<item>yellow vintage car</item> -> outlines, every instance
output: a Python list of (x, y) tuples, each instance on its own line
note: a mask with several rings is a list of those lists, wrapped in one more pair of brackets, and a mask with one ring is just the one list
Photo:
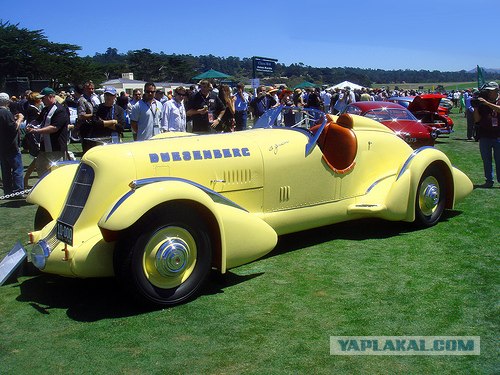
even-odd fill
[(43, 272), (73, 277), (117, 277), (131, 295), (143, 302), (166, 306), (182, 303), (195, 296), (212, 268), (221, 273), (264, 256), (274, 248), (280, 235), (354, 219), (374, 217), (388, 220), (413, 222), (424, 227), (434, 225), (440, 218), (444, 209), (450, 209), (472, 191), (472, 183), (464, 173), (453, 167), (445, 154), (432, 147), (424, 147), (414, 150), (387, 127), (367, 118), (344, 114), (339, 117), (315, 113), (316, 122), (306, 115), (295, 113), (299, 120), (297, 126), (281, 127), (276, 118), (281, 110), (289, 113), (295, 109), (277, 107), (264, 114), (253, 129), (234, 133), (203, 135), (184, 133), (165, 133), (147, 141), (99, 146), (88, 151), (80, 162), (59, 166), (41, 179), (28, 196), (27, 201), (39, 206), (35, 218), (35, 231), (29, 234), (32, 246), (28, 251), (30, 261)]

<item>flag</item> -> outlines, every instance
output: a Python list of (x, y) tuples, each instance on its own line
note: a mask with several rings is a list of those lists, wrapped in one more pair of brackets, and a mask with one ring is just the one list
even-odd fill
[(477, 73), (478, 89), (482, 87), (485, 83), (484, 77), (483, 73), (484, 73), (483, 69), (478, 66), (480, 65), (477, 65)]

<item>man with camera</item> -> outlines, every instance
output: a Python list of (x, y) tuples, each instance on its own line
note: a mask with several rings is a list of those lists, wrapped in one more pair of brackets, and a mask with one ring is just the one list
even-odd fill
[(254, 122), (256, 122), (258, 118), (262, 116), (266, 111), (277, 104), (276, 100), (270, 95), (265, 86), (262, 85), (257, 88), (257, 95), (250, 101), (249, 106), (251, 108), (254, 118)]
[(477, 127), (480, 151), (483, 162), (484, 172), (486, 183), (481, 187), (490, 188), (493, 186), (493, 156), (495, 161), (496, 173), (497, 180), (500, 184), (500, 131), (499, 120), (500, 106), (498, 104), (499, 85), (495, 82), (490, 82), (485, 84), (481, 87), (477, 98), (471, 99), (471, 104), (474, 108), (474, 120)]

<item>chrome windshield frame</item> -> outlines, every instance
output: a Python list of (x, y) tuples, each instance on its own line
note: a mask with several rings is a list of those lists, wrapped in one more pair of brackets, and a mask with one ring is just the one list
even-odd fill
[[(258, 119), (253, 128), (283, 128), (280, 126), (276, 126), (275, 124), (279, 114), (286, 110), (293, 110), (307, 113), (314, 115), (311, 117), (321, 119), (321, 124), (319, 128), (315, 133), (316, 134), (311, 134), (305, 148), (305, 156), (309, 155), (314, 148), (321, 133), (325, 127), (327, 122), (326, 118), (326, 114), (322, 111), (317, 109), (309, 108), (302, 108), (294, 106), (285, 106), (282, 105), (272, 108), (267, 111)], [(303, 129), (310, 130), (307, 128), (301, 128), (296, 125), (288, 129)], [(316, 124), (318, 121), (316, 119)]]

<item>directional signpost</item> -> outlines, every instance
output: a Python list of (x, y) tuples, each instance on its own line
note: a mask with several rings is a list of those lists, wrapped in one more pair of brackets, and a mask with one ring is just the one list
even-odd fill
[(274, 71), (275, 67), (278, 60), (276, 59), (261, 57), (254, 56), (252, 59), (253, 61), (253, 76), (254, 80), (256, 77), (256, 73), (259, 72), (266, 73), (270, 74), (275, 72)]

